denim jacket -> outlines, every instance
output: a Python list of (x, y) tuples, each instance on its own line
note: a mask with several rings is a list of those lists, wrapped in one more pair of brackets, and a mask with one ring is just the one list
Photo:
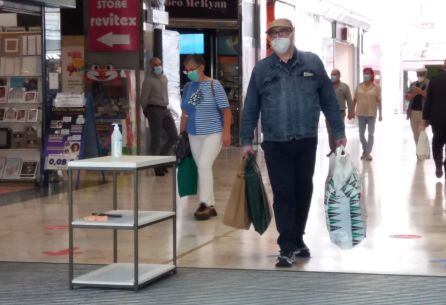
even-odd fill
[(260, 115), (263, 135), (265, 141), (272, 141), (283, 142), (304, 138), (317, 137), (319, 117), (321, 109), (330, 124), (335, 139), (345, 138), (345, 127), (340, 115), (340, 109), (330, 80), (319, 57), (312, 53), (299, 51), (295, 48), (295, 53), (287, 67), (281, 62), (277, 55), (273, 54), (257, 63), (252, 72), (243, 109), (241, 129), (240, 133), (242, 145), (252, 144), (255, 129)]

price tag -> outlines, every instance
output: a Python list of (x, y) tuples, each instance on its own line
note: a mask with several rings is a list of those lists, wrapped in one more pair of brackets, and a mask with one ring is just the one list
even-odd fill
[(58, 170), (67, 169), (68, 161), (68, 157), (65, 155), (49, 155), (46, 159), (45, 165), (45, 169), (56, 170)]

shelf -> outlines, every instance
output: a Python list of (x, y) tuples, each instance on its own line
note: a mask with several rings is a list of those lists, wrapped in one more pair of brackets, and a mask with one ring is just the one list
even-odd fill
[(36, 181), (37, 177), (32, 177), (34, 178), (13, 178), (9, 179), (5, 178), (0, 178), (0, 181), (17, 182), (29, 182)]
[(161, 165), (166, 165), (172, 164), (176, 162), (176, 157), (172, 156), (130, 156), (113, 157), (109, 156), (73, 161), (68, 162), (68, 169), (76, 169), (99, 170), (129, 170), (154, 166)]
[[(134, 286), (134, 264), (128, 263), (116, 263), (98, 269), (73, 279), (72, 284), (78, 285), (99, 286), (126, 287), (133, 288)], [(138, 264), (138, 285), (142, 285), (163, 275), (176, 269), (175, 265), (169, 264), (164, 265), (158, 264)]]
[(28, 35), (34, 35), (38, 34), (38, 35), (42, 33), (41, 31), (21, 31), (19, 32), (0, 32), (0, 35), (8, 35), (10, 34), (15, 35), (19, 34)]
[[(109, 217), (107, 222), (102, 222), (86, 221), (82, 219), (76, 220), (71, 223), (74, 228), (83, 228), (106, 229), (126, 229), (128, 230), (133, 229), (134, 220), (133, 211), (127, 210), (114, 210), (106, 212), (108, 214), (120, 214), (124, 216), (120, 218), (115, 218)], [(165, 211), (138, 211), (138, 228), (142, 228), (174, 217), (176, 213)]]
[(0, 103), (0, 106), (5, 105), (6, 108), (7, 106), (8, 105), (12, 105), (10, 104), (17, 105), (28, 105), (33, 106), (38, 105), (42, 105), (42, 103), (38, 102), (34, 103), (22, 102), (8, 102), (4, 103)]
[(28, 151), (32, 150), (41, 152), (40, 151), (40, 147), (36, 147), (32, 148), (0, 148), (0, 151)]
[(42, 77), (42, 75), (16, 75), (18, 74), (13, 75), (9, 74), (5, 75), (0, 74), (0, 77), (26, 77), (24, 78), (31, 77)]
[(40, 125), (43, 123), (41, 122), (30, 122), (14, 121), (0, 121), (0, 124), (23, 124), (36, 125)]

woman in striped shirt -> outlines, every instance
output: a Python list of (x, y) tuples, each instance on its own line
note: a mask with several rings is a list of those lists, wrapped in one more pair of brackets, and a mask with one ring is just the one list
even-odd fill
[(199, 55), (189, 55), (184, 62), (185, 71), (190, 81), (184, 86), (181, 106), (182, 112), (180, 128), (180, 132), (188, 132), (192, 154), (198, 169), (198, 173), (199, 197), (200, 203), (198, 208), (194, 215), (197, 220), (206, 220), (213, 216), (217, 216), (214, 204), (213, 175), (212, 168), (213, 164), (221, 149), (222, 144), (229, 147), (231, 141), (230, 137), (231, 113), (227, 97), (223, 87), (220, 82), (209, 77), (204, 74), (205, 65), (205, 61), (203, 57)]

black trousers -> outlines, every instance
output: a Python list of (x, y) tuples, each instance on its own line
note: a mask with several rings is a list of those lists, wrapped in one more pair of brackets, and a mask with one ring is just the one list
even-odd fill
[(308, 139), (294, 140), (287, 142), (276, 142), (266, 141), (262, 143), (267, 167), (274, 198), (274, 203), (273, 205), (277, 229), (279, 234), (278, 243), (280, 250), (286, 252), (293, 251), (303, 246), (302, 236), (304, 235), (313, 191), (313, 178), (316, 156), (317, 138), (306, 138)]
[(432, 143), (433, 158), (437, 166), (441, 166), (440, 165), (445, 163), (446, 161), (443, 161), (443, 151), (445, 147), (446, 143), (446, 126), (436, 126), (432, 125), (433, 136)]
[[(144, 110), (144, 114), (147, 118), (149, 122), (150, 128), (151, 136), (150, 155), (170, 155), (174, 146), (178, 139), (178, 133), (172, 116), (169, 109), (167, 107), (151, 106), (147, 106)], [(163, 130), (167, 133), (167, 140), (161, 148), (161, 139)]]

